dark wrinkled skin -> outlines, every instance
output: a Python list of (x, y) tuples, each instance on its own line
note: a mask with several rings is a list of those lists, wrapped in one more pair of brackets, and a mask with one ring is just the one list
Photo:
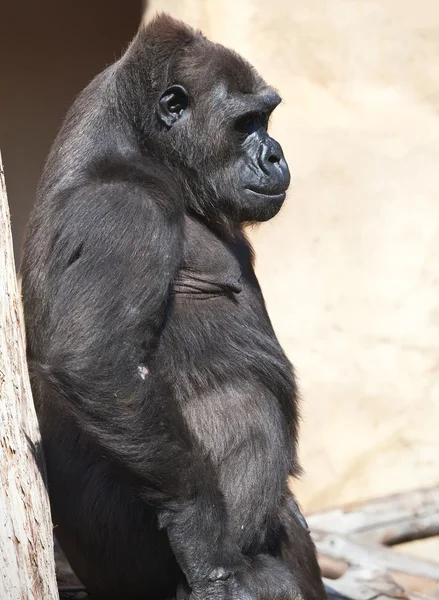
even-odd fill
[(74, 570), (96, 599), (203, 600), (324, 600), (325, 595), (312, 541), (286, 481), (300, 472), (296, 453), (298, 414), (294, 373), (274, 334), (253, 268), (252, 251), (241, 224), (271, 219), (281, 208), (290, 177), (280, 145), (267, 134), (268, 116), (281, 99), (241, 57), (164, 15), (142, 28), (124, 56), (96, 78), (75, 101), (49, 155), (27, 232), (21, 273), (29, 365), (46, 458), (52, 515), (57, 537)]

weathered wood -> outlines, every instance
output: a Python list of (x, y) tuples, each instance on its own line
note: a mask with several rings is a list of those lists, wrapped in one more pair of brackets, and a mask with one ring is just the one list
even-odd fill
[(331, 533), (315, 532), (313, 536), (318, 549), (323, 555), (348, 562), (351, 565), (360, 566), (371, 570), (398, 571), (412, 575), (434, 579), (439, 581), (439, 564), (394, 552), (390, 549), (379, 545), (361, 544), (339, 535)]
[(58, 598), (53, 552), (52, 528), (47, 494), (44, 483), (44, 471), (38, 427), (32, 399), (25, 356), (21, 312), (15, 272), (9, 214), (2, 164), (0, 156), (0, 598), (6, 600), (50, 600)]
[(378, 542), (382, 544), (391, 545), (430, 536), (439, 535), (439, 485), (431, 488), (412, 491), (358, 504), (341, 507), (313, 514), (308, 517), (308, 522), (311, 529), (318, 531), (332, 532), (341, 535), (348, 535), (352, 539), (364, 542)]
[[(425, 538), (439, 533), (439, 486), (429, 489), (419, 490), (354, 505), (342, 507), (311, 515), (307, 519), (321, 557), (321, 565), (324, 572), (334, 578), (325, 580), (335, 592), (350, 600), (374, 600), (394, 598), (410, 600), (421, 599), (439, 599), (439, 564), (392, 551), (388, 546), (411, 540)], [(331, 600), (339, 597), (330, 595)]]
[(330, 582), (331, 587), (328, 591), (329, 600), (383, 600), (396, 599), (403, 600), (415, 600), (409, 595), (387, 574), (382, 572), (359, 568), (351, 568), (340, 579)]

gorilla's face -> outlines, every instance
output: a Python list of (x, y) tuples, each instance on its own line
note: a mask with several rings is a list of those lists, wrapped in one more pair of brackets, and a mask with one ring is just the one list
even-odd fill
[[(233, 56), (235, 77), (232, 83), (226, 79), (227, 72), (223, 66), (221, 77), (209, 84), (209, 79), (213, 79), (211, 73), (197, 74), (188, 86), (174, 85), (166, 89), (161, 96), (157, 108), (157, 117), (165, 129), (165, 138), (172, 146), (173, 166), (183, 170), (185, 179), (192, 190), (196, 208), (213, 218), (220, 214), (235, 222), (256, 221), (265, 221), (275, 216), (282, 206), (290, 180), (290, 173), (280, 144), (267, 133), (269, 116), (280, 101), (278, 94), (264, 83), (242, 59), (238, 64), (242, 72), (236, 77), (236, 57)], [(236, 84), (237, 80), (246, 84), (240, 88)], [(200, 86), (204, 79), (205, 87)]]
[[(289, 169), (280, 144), (267, 133), (269, 116), (276, 105), (281, 101), (275, 92), (258, 95), (257, 100), (263, 104), (263, 108), (256, 110), (251, 109), (235, 120), (233, 124), (237, 139), (232, 139), (232, 144), (237, 142), (234, 175), (234, 194), (233, 201), (238, 208), (240, 221), (265, 221), (277, 214), (283, 204), (290, 179)], [(222, 192), (227, 195), (227, 189)]]

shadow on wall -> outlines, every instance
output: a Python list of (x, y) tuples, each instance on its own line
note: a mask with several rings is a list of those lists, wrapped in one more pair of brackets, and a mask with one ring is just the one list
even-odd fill
[(120, 55), (137, 29), (145, 2), (138, 0), (131, 2), (120, 0), (77, 0), (73, 2), (59, 2), (55, 0), (42, 0), (38, 2), (26, 2), (26, 10), (20, 2), (1, 0), (0, 39), (1, 74), (0, 85), (0, 148), (3, 158), (12, 222), (15, 257), (18, 265), (21, 242), (29, 211), (33, 203), (36, 189), (46, 155), (67, 110), (74, 97), (96, 74)]

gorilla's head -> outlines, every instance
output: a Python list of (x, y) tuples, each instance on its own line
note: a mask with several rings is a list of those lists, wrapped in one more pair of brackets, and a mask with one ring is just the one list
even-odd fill
[(202, 34), (165, 15), (161, 15), (140, 30), (122, 61), (120, 69), (126, 89), (135, 90), (136, 98), (134, 114), (143, 149), (168, 165), (183, 182), (189, 208), (213, 220), (224, 216), (233, 222), (264, 221), (274, 216), (282, 206), (290, 180), (289, 170), (280, 144), (267, 133), (269, 116), (280, 101), (279, 94), (267, 85), (249, 64), (233, 51), (205, 39)]

